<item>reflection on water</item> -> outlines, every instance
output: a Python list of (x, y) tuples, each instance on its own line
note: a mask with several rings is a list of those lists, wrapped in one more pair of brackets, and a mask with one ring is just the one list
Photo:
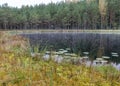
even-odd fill
[(22, 34), (22, 35), (27, 37), (31, 40), (30, 41), (31, 46), (39, 46), (39, 50), (41, 50), (47, 47), (48, 50), (53, 49), (51, 50), (55, 50), (69, 48), (71, 49), (71, 52), (78, 53), (82, 55), (83, 53), (81, 52), (86, 52), (86, 51), (90, 53), (90, 57), (94, 59), (97, 58), (97, 54), (100, 48), (98, 47), (102, 46), (103, 47), (103, 51), (104, 51), (102, 55), (109, 56), (110, 56), (110, 59), (114, 62), (115, 62), (119, 63), (120, 61), (120, 57), (116, 57), (112, 57), (111, 52), (119, 53), (117, 54), (120, 56), (120, 35), (114, 34), (100, 34), (84, 33), (42, 33), (38, 34)]

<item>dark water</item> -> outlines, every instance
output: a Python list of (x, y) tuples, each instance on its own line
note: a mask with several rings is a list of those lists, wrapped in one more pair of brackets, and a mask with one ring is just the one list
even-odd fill
[[(38, 34), (22, 34), (23, 36), (28, 37), (30, 41), (31, 47), (35, 46), (39, 47), (39, 50), (41, 50), (45, 48), (49, 50), (57, 50), (62, 48), (63, 49), (67, 48), (71, 48), (71, 52), (78, 53), (80, 53), (82, 56), (82, 52), (86, 52), (84, 51), (90, 52), (90, 56), (93, 60), (94, 59), (97, 57), (99, 51), (102, 51), (103, 52), (102, 55), (110, 56), (112, 61), (115, 62), (120, 63), (120, 34), (100, 34), (84, 33), (42, 33)], [(111, 52), (115, 52), (119, 54), (119, 57), (113, 57), (111, 56)]]

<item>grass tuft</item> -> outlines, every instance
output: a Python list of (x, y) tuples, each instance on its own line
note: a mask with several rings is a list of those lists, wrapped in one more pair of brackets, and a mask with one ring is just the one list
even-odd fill
[[(4, 52), (3, 50), (0, 50), (0, 86), (120, 86), (120, 72), (110, 66), (106, 66), (95, 68), (91, 67), (87, 67), (84, 65), (76, 66), (78, 65), (66, 64), (67, 63), (58, 64), (51, 61), (46, 62), (42, 60), (36, 61), (31, 58), (27, 51), (25, 52), (23, 52), (21, 51), (25, 49), (21, 46), (23, 45), (25, 46), (27, 42), (27, 40), (23, 38), (18, 36), (18, 37), (16, 36), (12, 38), (11, 39), (12, 36), (10, 36), (11, 40), (10, 38), (4, 42), (8, 43), (6, 46), (9, 44), (11, 50), (8, 50), (11, 52), (7, 52), (5, 48)], [(8, 42), (11, 41), (16, 41), (16, 40), (20, 42), (23, 41), (24, 41), (22, 45), (17, 42), (20, 46), (16, 48), (16, 44), (14, 47), (12, 43)], [(25, 50), (28, 49), (27, 46)], [(4, 41), (2, 37), (0, 39), (2, 39)], [(15, 53), (18, 52), (19, 50), (19, 53)], [(9, 38), (9, 35), (8, 37)]]

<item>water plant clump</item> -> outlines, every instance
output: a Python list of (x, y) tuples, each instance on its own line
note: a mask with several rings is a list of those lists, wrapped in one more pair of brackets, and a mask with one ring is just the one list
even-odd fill
[(111, 51), (111, 55), (114, 57), (119, 57), (118, 53), (112, 52)]

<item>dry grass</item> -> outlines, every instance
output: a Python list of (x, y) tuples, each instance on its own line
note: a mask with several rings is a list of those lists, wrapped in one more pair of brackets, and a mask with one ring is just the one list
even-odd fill
[(105, 74), (107, 73), (100, 73), (100, 72), (95, 70), (94, 68), (90, 68), (83, 65), (79, 66), (70, 64), (58, 64), (51, 61), (47, 62), (43, 61), (44, 60), (36, 61), (32, 60), (31, 58), (27, 56), (23, 56), (15, 57), (14, 54), (5, 54), (1, 57), (7, 59), (0, 60), (0, 85), (5, 86), (120, 86), (120, 81), (119, 83), (120, 78), (118, 74), (116, 75), (112, 74), (109, 70), (109, 73), (107, 72), (108, 75)]
[[(15, 47), (19, 45), (18, 49), (19, 48), (20, 48), (24, 49), (26, 44), (26, 39), (20, 36), (13, 36), (9, 35), (9, 37), (7, 34), (3, 33), (0, 32), (2, 35), (0, 39), (1, 39), (1, 45), (5, 46), (4, 47), (2, 51), (0, 50), (0, 52), (2, 52), (0, 56), (0, 86), (120, 86), (120, 74), (117, 70), (117, 74), (115, 69), (115, 71), (114, 72), (112, 68), (112, 72), (110, 67), (109, 71), (106, 67), (105, 70), (106, 71), (100, 72), (98, 71), (92, 67), (87, 67), (84, 65), (76, 66), (78, 65), (66, 64), (67, 63), (58, 64), (51, 61), (46, 62), (41, 59), (38, 61), (34, 61), (29, 55), (25, 54), (27, 52), (22, 52), (18, 55), (16, 55), (16, 51), (14, 52), (7, 52), (7, 50), (11, 51), (10, 49)], [(8, 49), (4, 48), (8, 46), (11, 47)], [(5, 52), (3, 52), (4, 49)], [(7, 38), (2, 38), (5, 37)], [(4, 44), (3, 42), (4, 40)], [(24, 48), (23, 46), (24, 44)], [(102, 69), (104, 69), (103, 67)]]
[(26, 50), (27, 48), (28, 43), (27, 39), (24, 38), (20, 36), (16, 35), (11, 35), (7, 33), (3, 32), (0, 32), (0, 51), (3, 52), (11, 52), (13, 48), (19, 48), (23, 50)]

